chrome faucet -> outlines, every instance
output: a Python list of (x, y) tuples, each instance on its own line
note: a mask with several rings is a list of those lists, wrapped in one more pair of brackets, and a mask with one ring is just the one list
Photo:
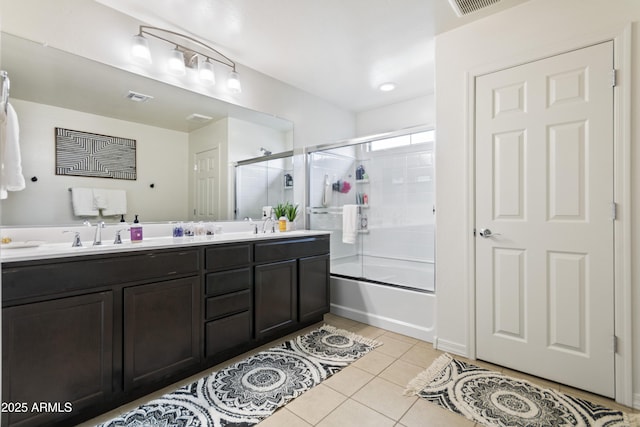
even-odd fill
[(271, 233), (275, 233), (275, 220), (271, 217), (266, 217), (263, 219), (262, 232), (262, 233), (266, 233), (266, 229), (265, 228), (267, 223), (270, 222), (271, 224)]
[(97, 223), (96, 224), (96, 229), (94, 237), (93, 246), (102, 245), (101, 234), (101, 229), (106, 227), (104, 222), (99, 222)]
[(116, 244), (122, 244), (121, 234), (119, 234), (123, 231), (128, 230), (126, 229), (120, 229), (116, 231), (114, 241), (113, 243)]
[(79, 232), (75, 231), (66, 230), (62, 232), (65, 233), (75, 233), (72, 245), (72, 247), (81, 247), (83, 246), (81, 241), (80, 234)]

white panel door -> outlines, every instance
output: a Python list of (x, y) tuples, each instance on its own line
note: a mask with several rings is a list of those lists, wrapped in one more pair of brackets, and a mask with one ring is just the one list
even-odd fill
[(194, 220), (201, 221), (214, 220), (219, 218), (219, 175), (220, 171), (218, 149), (216, 148), (201, 152), (196, 154), (195, 187), (195, 199)]
[(479, 77), (476, 82), (476, 348), (478, 358), (610, 397), (614, 397), (614, 325), (613, 222), (611, 204), (613, 199), (613, 91), (611, 76), (613, 65), (613, 42), (607, 42)]

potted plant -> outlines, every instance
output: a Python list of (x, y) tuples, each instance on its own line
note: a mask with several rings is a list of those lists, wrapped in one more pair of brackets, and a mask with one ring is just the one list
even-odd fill
[(293, 226), (295, 220), (298, 214), (298, 205), (293, 205), (287, 202), (286, 207), (286, 217), (288, 221), (287, 228), (287, 230), (290, 230)]
[(279, 202), (273, 209), (275, 215), (278, 222), (279, 227), (279, 231), (286, 231), (287, 227), (287, 207), (288, 203), (284, 204)]

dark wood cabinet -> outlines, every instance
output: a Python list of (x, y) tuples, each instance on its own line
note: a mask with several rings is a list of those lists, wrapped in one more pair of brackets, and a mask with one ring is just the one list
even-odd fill
[(299, 273), (298, 288), (299, 310), (299, 318), (300, 322), (304, 322), (315, 319), (322, 316), (329, 311), (330, 305), (329, 293), (330, 279), (330, 258), (328, 254), (304, 258), (300, 258), (298, 266)]
[(153, 383), (199, 364), (200, 322), (200, 282), (198, 278), (186, 278), (163, 282), (124, 288), (124, 342), (123, 346), (124, 360), (124, 385), (125, 391)]
[[(252, 268), (249, 264), (243, 268), (210, 273), (206, 275), (205, 295), (205, 358), (212, 358), (236, 348), (248, 347), (253, 339), (253, 279)], [(218, 260), (215, 268), (222, 268), (222, 263)], [(237, 261), (227, 263), (227, 265), (238, 266)]]
[(297, 313), (297, 259), (260, 265), (255, 266), (255, 314), (256, 338), (260, 339), (272, 335), (278, 331), (289, 327), (298, 322)]
[(329, 311), (329, 235), (300, 236), (268, 236), (249, 241), (205, 244), (184, 247), (36, 260), (7, 262), (2, 265), (2, 369), (2, 397), (4, 402), (49, 403), (60, 412), (47, 411), (4, 412), (1, 420), (3, 426), (72, 425), (149, 393), (257, 346), (318, 321)]
[[(22, 305), (3, 309), (2, 345), (3, 351), (3, 385), (2, 394), (3, 402), (24, 405), (25, 412), (2, 412), (2, 425), (31, 426), (42, 425), (67, 418), (72, 411), (76, 413), (91, 406), (104, 403), (112, 395), (113, 337), (113, 292), (107, 291)], [(56, 410), (33, 411), (33, 405), (41, 402), (57, 404)]]

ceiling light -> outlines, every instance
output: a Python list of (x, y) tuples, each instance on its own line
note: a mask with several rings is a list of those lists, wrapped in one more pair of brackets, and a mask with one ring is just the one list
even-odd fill
[(185, 59), (184, 53), (180, 51), (176, 45), (176, 48), (170, 52), (169, 57), (167, 61), (167, 71), (171, 74), (178, 76), (184, 75), (186, 74)]
[(387, 83), (383, 83), (377, 88), (381, 91), (386, 92), (392, 91), (396, 88), (396, 84), (392, 82), (385, 82)]
[(145, 37), (140, 34), (133, 36), (131, 48), (131, 57), (134, 62), (140, 63), (146, 65), (150, 65), (152, 62), (151, 54), (149, 48), (148, 41)]
[(199, 77), (202, 82), (207, 84), (214, 85), (215, 83), (215, 75), (213, 65), (208, 58), (203, 61), (201, 58), (198, 62), (198, 71)]
[(131, 49), (132, 60), (139, 63), (152, 64), (152, 58), (148, 42), (144, 35), (150, 36), (176, 47), (170, 53), (167, 63), (167, 72), (177, 76), (185, 76), (187, 68), (197, 68), (199, 77), (202, 82), (211, 85), (215, 84), (213, 61), (224, 65), (231, 69), (227, 83), (228, 89), (234, 93), (241, 93), (241, 85), (235, 62), (230, 59), (214, 48), (192, 37), (176, 32), (155, 27), (140, 25), (138, 34), (133, 37)]
[(230, 72), (228, 77), (227, 84), (229, 90), (234, 93), (241, 93), (241, 90), (242, 91), (238, 73), (237, 73), (235, 69)]

